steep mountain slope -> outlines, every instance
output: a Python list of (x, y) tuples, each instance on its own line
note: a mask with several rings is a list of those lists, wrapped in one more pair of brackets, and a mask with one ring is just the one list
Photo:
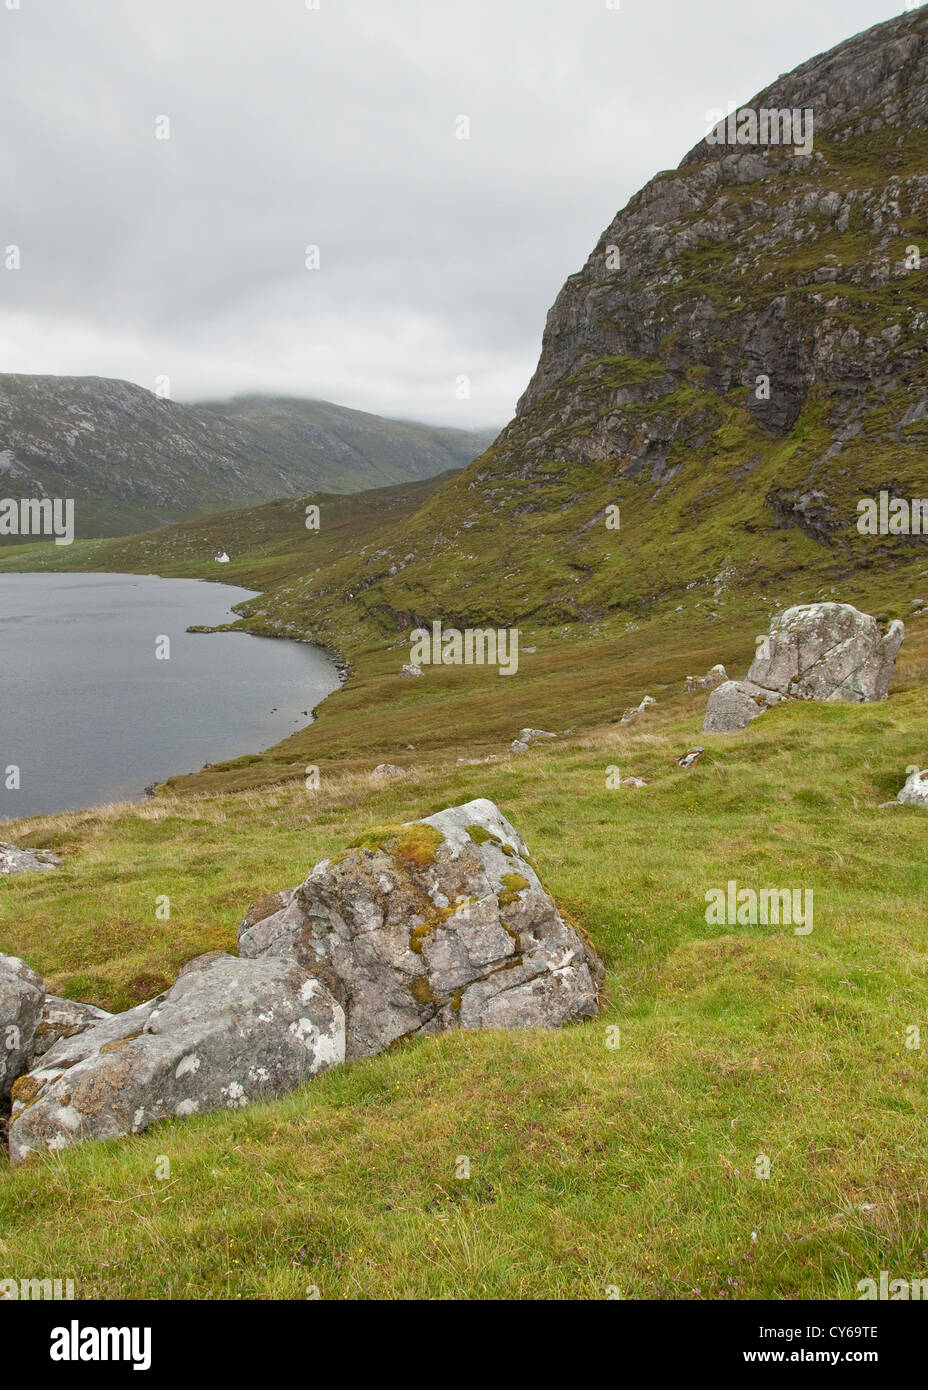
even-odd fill
[(322, 402), (255, 397), (192, 407), (165, 400), (132, 383), (108, 379), (0, 375), (0, 491), (6, 496), (74, 497), (78, 536), (120, 535), (202, 513), (266, 499), (302, 495), (313, 489), (347, 492), (419, 479), (461, 467), (485, 446), (489, 436), (388, 419)]
[[(575, 622), (633, 616), (655, 601), (711, 607), (727, 587), (837, 582), (857, 569), (925, 561), (924, 537), (859, 535), (857, 501), (886, 489), (908, 498), (928, 494), (924, 452), (928, 431), (928, 273), (910, 248), (928, 251), (928, 12), (916, 11), (869, 30), (784, 76), (748, 104), (750, 108), (813, 109), (814, 143), (807, 155), (782, 146), (699, 143), (675, 170), (659, 174), (614, 218), (581, 271), (569, 278), (548, 316), (540, 362), (513, 420), (485, 454), (433, 496), (421, 513), (384, 539), (349, 585), (354, 601), (375, 629), (396, 631), (416, 619)], [(344, 607), (344, 592), (323, 573), (308, 584), (305, 599), (317, 616)], [(608, 504), (620, 506), (621, 529), (606, 529)]]
[(469, 431), (385, 418), (326, 402), (285, 397), (241, 396), (230, 400), (198, 404), (197, 412), (217, 415), (222, 421), (252, 434), (279, 458), (299, 460), (307, 475), (302, 488), (330, 487), (343, 476), (352, 486), (337, 490), (356, 491), (424, 478), (464, 466), (493, 441), (495, 430)]
[[(195, 791), (268, 784), (301, 776), (305, 763), (400, 762), (442, 750), (497, 757), (521, 727), (582, 729), (613, 719), (648, 693), (675, 706), (685, 677), (720, 661), (740, 677), (773, 612), (794, 603), (832, 597), (908, 623), (901, 670), (920, 661), (928, 560), (924, 535), (860, 535), (856, 502), (885, 490), (904, 497), (926, 497), (928, 295), (924, 270), (905, 263), (928, 224), (927, 12), (915, 12), (866, 33), (783, 79), (757, 103), (810, 104), (820, 114), (812, 156), (700, 144), (675, 171), (660, 175), (619, 214), (578, 276), (571, 277), (549, 316), (539, 367), (509, 427), (466, 471), (388, 508), (356, 512), (351, 498), (331, 532), (305, 533), (296, 503), (288, 513), (245, 511), (65, 555), (46, 545), (20, 561), (36, 566), (136, 569), (216, 578), (215, 548), (228, 548), (234, 559), (221, 576), (263, 591), (240, 607), (242, 626), (261, 633), (308, 637), (342, 651), (355, 678), (326, 702), (315, 724), (265, 754), (171, 781), (172, 788)], [(414, 682), (399, 679), (411, 625), (518, 625), (523, 633), (518, 679), (503, 680), (487, 668), (440, 666)], [(603, 252), (622, 247), (622, 271), (608, 270)], [(755, 394), (757, 376), (770, 377), (770, 402)], [(606, 529), (616, 505), (622, 525)]]

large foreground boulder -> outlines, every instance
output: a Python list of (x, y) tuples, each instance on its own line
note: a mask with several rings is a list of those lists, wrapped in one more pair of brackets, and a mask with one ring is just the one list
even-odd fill
[(289, 958), (269, 956), (261, 960), (243, 960), (218, 952), (188, 962), (170, 991), (130, 1011), (99, 1022), (73, 1037), (60, 1039), (43, 1055), (41, 1065), (15, 1083), (9, 1137), (11, 1161), (18, 1162), (34, 1149), (59, 1150), (88, 1138), (108, 1138), (142, 1131), (159, 1119), (223, 1108), (238, 1108), (257, 1098), (281, 1094), (345, 1058), (345, 1014), (326, 988)]
[(539, 879), (523, 840), (490, 800), (479, 799), (412, 823), (372, 830), (342, 854), (318, 864), (301, 886), (289, 893), (269, 896), (246, 917), (239, 935), (239, 952), (250, 959), (291, 959), (324, 981), (343, 1006), (347, 1017), (347, 1058), (376, 1054), (403, 1036), (449, 1029), (551, 1027), (596, 1014), (604, 967), (579, 932), (564, 921)]
[[(604, 970), (597, 956), (578, 930), (564, 921), (538, 877), (524, 842), (491, 801), (477, 800), (418, 821), (371, 830), (341, 854), (318, 863), (298, 889), (267, 894), (252, 906), (239, 931), (240, 957), (215, 952), (188, 962), (169, 991), (119, 1016), (45, 996), (42, 981), (17, 960), (6, 967), (10, 1001), (0, 988), (0, 1007), (24, 1023), (11, 1069), (10, 1159), (16, 1163), (35, 1150), (59, 1150), (86, 1139), (139, 1133), (158, 1120), (244, 1104), (292, 1089), (330, 1065), (379, 1052), (402, 1037), (448, 1029), (550, 1027), (596, 1014)], [(37, 1045), (33, 1040), (45, 1003), (45, 1020)]]
[(27, 1070), (31, 1060), (35, 1032), (41, 1018), (45, 992), (43, 979), (19, 958), (0, 953), (0, 1110), (5, 1110), (9, 1102), (12, 1087), (21, 1074)]
[(748, 672), (748, 680), (785, 697), (831, 701), (871, 702), (885, 699), (905, 631), (903, 623), (895, 619), (884, 633), (877, 619), (845, 603), (824, 602), (791, 607), (772, 621), (769, 636), (761, 646)]

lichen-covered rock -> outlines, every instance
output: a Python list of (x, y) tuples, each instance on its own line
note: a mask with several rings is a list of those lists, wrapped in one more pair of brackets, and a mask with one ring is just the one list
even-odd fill
[(905, 630), (901, 621), (895, 619), (884, 633), (877, 619), (846, 603), (823, 602), (791, 607), (773, 619), (769, 636), (760, 648), (748, 672), (748, 681), (787, 697), (831, 701), (869, 702), (885, 699)]
[(0, 876), (21, 872), (32, 872), (50, 870), (60, 865), (61, 859), (49, 851), (23, 849), (6, 842), (0, 842)]
[(269, 955), (260, 960), (242, 960), (216, 951), (187, 963), (170, 990), (146, 1004), (99, 1022), (74, 1037), (60, 1039), (43, 1055), (40, 1066), (15, 1082), (9, 1136), (11, 1161), (18, 1162), (32, 1150), (58, 1150), (89, 1138), (108, 1138), (142, 1131), (159, 1119), (223, 1108), (239, 1108), (254, 1099), (281, 1094), (345, 1058), (344, 1012), (325, 987), (291, 958)]
[(344, 853), (316, 865), (304, 883), (290, 893), (277, 912), (242, 926), (239, 937), (240, 955), (260, 961), (280, 956), (317, 975), (343, 1004), (347, 1019), (346, 1057), (370, 1056), (407, 1035), (456, 1028), (550, 1027), (596, 1014), (603, 968), (594, 951), (575, 928), (565, 922), (539, 880), (524, 842), (492, 802), (482, 798), (415, 822), (371, 830)]
[(90, 1004), (70, 1000), (46, 994), (40, 1020), (35, 1032), (32, 1054), (33, 1063), (61, 1039), (73, 1037), (98, 1023), (111, 1018), (111, 1014)]
[(705, 690), (711, 691), (728, 680), (726, 669), (723, 664), (717, 664), (710, 669), (710, 671), (699, 677), (687, 677), (685, 684), (685, 693), (691, 693)]
[(5, 1109), (9, 1103), (11, 1088), (22, 1073), (28, 1068), (32, 1054), (35, 1030), (40, 1021), (45, 993), (43, 978), (18, 958), (0, 953), (0, 1109)]
[(764, 689), (750, 681), (727, 681), (710, 692), (702, 732), (727, 732), (740, 729), (759, 716), (780, 699), (778, 694)]
[(928, 770), (914, 770), (908, 777), (905, 784), (898, 794), (897, 799), (899, 803), (914, 805), (928, 808)]
[(387, 763), (383, 763), (376, 766), (369, 775), (369, 780), (376, 781), (406, 776), (405, 769), (396, 765)]

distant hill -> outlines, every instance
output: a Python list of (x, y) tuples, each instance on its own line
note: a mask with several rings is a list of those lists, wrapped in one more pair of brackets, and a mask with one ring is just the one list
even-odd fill
[(190, 517), (277, 498), (300, 496), (316, 490), (345, 493), (418, 480), (462, 467), (486, 448), (494, 431), (470, 432), (389, 419), (320, 401), (252, 396), (191, 406), (164, 399), (130, 382), (105, 378), (0, 374), (0, 495), (74, 497), (77, 535), (85, 537), (124, 535)]

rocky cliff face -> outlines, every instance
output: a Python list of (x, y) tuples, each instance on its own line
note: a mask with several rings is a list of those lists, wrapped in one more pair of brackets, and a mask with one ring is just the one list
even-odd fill
[[(545, 395), (604, 358), (625, 357), (653, 362), (654, 374), (595, 404), (616, 407), (589, 417), (593, 427), (579, 451), (615, 455), (625, 438), (616, 415), (629, 398), (659, 399), (698, 370), (700, 388), (725, 394), (740, 387), (744, 406), (764, 425), (782, 434), (795, 424), (815, 384), (825, 384), (849, 402), (879, 377), (898, 379), (921, 363), (928, 327), (923, 294), (913, 295), (904, 248), (925, 225), (928, 196), (925, 135), (928, 124), (928, 15), (915, 12), (871, 29), (782, 77), (744, 105), (749, 110), (813, 111), (810, 153), (780, 144), (699, 143), (673, 172), (659, 174), (612, 220), (581, 271), (569, 278), (548, 315), (539, 365), (517, 409), (518, 421), (535, 427), (529, 438), (544, 442), (544, 428), (556, 422), (557, 399)], [(756, 396), (756, 377), (770, 375), (770, 400)], [(560, 447), (578, 451), (576, 438)]]
[[(461, 622), (594, 621), (660, 601), (710, 608), (727, 589), (789, 584), (782, 596), (795, 600), (801, 582), (811, 594), (865, 568), (924, 563), (924, 535), (863, 537), (857, 532), (858, 501), (887, 491), (907, 498), (928, 495), (923, 459), (928, 432), (928, 271), (921, 259), (928, 251), (928, 8), (877, 26), (782, 77), (743, 106), (757, 120), (764, 109), (798, 113), (789, 143), (737, 143), (739, 128), (750, 139), (750, 118), (735, 116), (733, 144), (703, 139), (674, 170), (659, 174), (616, 215), (581, 270), (569, 278), (548, 315), (540, 362), (512, 421), (490, 449), (369, 555), (349, 591), (381, 628), (419, 622), (434, 612)], [(319, 612), (344, 598), (323, 573), (306, 593)], [(622, 517), (619, 531), (606, 529), (611, 514)]]
[(254, 397), (196, 407), (165, 400), (134, 384), (118, 380), (0, 374), (0, 496), (74, 497), (77, 535), (119, 535), (253, 501), (305, 495), (314, 490), (348, 492), (428, 477), (466, 464), (490, 441), (482, 435), (384, 419), (324, 402)]

